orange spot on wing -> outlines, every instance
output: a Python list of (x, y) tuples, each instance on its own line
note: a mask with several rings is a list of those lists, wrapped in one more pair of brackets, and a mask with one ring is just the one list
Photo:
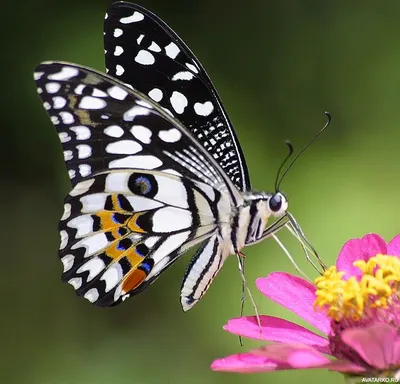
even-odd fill
[(114, 211), (122, 211), (122, 207), (121, 209), (118, 199), (118, 195), (116, 194), (112, 194), (111, 197), (113, 208)]
[(147, 274), (143, 271), (139, 269), (136, 269), (131, 272), (124, 280), (122, 287), (123, 292), (127, 293), (128, 292), (136, 288), (143, 283), (147, 276)]
[(121, 258), (127, 251), (128, 250), (119, 249), (117, 248), (118, 244), (118, 242), (115, 243), (110, 245), (105, 249), (105, 254), (115, 260)]
[(140, 255), (136, 252), (136, 247), (131, 247), (125, 256), (129, 261), (133, 269), (134, 268), (135, 268), (143, 261), (144, 257)]
[[(120, 228), (120, 227), (125, 226), (130, 218), (130, 214), (125, 214), (126, 218), (124, 222), (120, 223), (115, 221), (113, 217), (116, 212), (114, 211), (109, 211), (103, 210), (105, 211), (100, 211), (96, 213), (96, 215), (100, 220), (100, 225), (102, 230), (104, 231), (108, 231)], [(123, 213), (116, 213), (121, 215), (123, 216), (121, 217), (125, 217)]]
[(141, 228), (141, 227), (137, 225), (137, 219), (144, 213), (137, 213), (133, 214), (131, 219), (129, 221), (127, 226), (131, 231), (139, 233), (145, 233), (146, 231)]

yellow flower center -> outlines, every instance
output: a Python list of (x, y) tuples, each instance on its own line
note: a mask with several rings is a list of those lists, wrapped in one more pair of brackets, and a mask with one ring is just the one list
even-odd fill
[(325, 310), (328, 316), (334, 320), (339, 321), (345, 318), (357, 321), (361, 319), (367, 310), (371, 308), (386, 308), (390, 305), (394, 293), (397, 294), (400, 280), (400, 259), (394, 256), (391, 256), (378, 254), (367, 261), (361, 260), (356, 261), (353, 265), (357, 267), (362, 273), (361, 280), (353, 276), (347, 279), (342, 279), (345, 273), (337, 270), (335, 266), (332, 266), (324, 272), (324, 274), (315, 280), (316, 290), (316, 299), (313, 308)]

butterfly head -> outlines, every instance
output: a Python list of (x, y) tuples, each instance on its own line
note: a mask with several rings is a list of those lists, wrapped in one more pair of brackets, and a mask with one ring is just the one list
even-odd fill
[(286, 197), (282, 192), (276, 191), (276, 192), (268, 197), (267, 202), (267, 208), (269, 211), (269, 216), (280, 217), (287, 213), (288, 206), (288, 202)]

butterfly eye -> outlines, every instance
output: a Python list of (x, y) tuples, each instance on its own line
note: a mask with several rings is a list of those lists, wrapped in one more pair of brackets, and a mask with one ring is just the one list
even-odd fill
[(282, 207), (283, 198), (281, 193), (276, 193), (270, 198), (269, 202), (269, 206), (272, 212), (279, 212)]

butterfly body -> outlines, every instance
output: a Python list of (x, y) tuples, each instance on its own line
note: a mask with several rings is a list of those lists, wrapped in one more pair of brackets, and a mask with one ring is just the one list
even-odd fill
[(110, 5), (105, 24), (105, 39), (107, 75), (83, 66), (62, 62), (45, 62), (38, 66), (34, 74), (38, 92), (59, 136), (72, 188), (64, 203), (64, 212), (59, 225), (61, 240), (59, 255), (63, 264), (63, 280), (72, 285), (78, 294), (98, 306), (112, 306), (143, 290), (190, 248), (199, 246), (184, 275), (181, 292), (181, 305), (187, 311), (202, 298), (229, 255), (239, 253), (244, 246), (257, 242), (269, 234), (271, 216), (277, 218), (287, 214), (287, 199), (278, 191), (271, 193), (255, 192), (251, 188), (245, 161), (235, 134), (214, 88), (202, 66), (180, 38), (156, 16), (137, 5), (121, 2)]

